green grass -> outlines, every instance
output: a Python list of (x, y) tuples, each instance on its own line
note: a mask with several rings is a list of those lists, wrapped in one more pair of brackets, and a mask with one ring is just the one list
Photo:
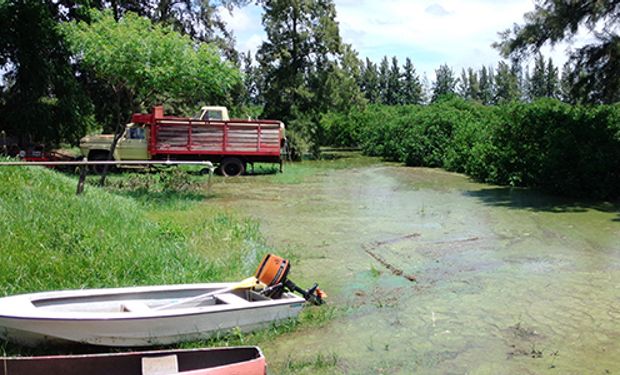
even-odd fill
[[(97, 176), (90, 176), (84, 194), (75, 196), (77, 176), (63, 174), (41, 167), (1, 167), (0, 173), (0, 260), (0, 296), (21, 293), (50, 290), (241, 280), (253, 274), (263, 255), (275, 251), (267, 246), (256, 220), (243, 217), (210, 204), (212, 196), (207, 185), (208, 177), (172, 170), (161, 173), (119, 173), (111, 175), (105, 188), (99, 188)], [(280, 335), (303, 329), (312, 329), (323, 325), (340, 312), (330, 306), (310, 307), (303, 310), (299, 318), (251, 333), (230, 332), (209, 340), (177, 344), (176, 347), (194, 347), (240, 345), (264, 345)], [(0, 341), (0, 355), (34, 355), (115, 350), (102, 348), (62, 348), (54, 347), (26, 348)], [(313, 370), (334, 366), (337, 360), (334, 356), (321, 354), (314, 359), (289, 361), (282, 370), (286, 372)], [(308, 176), (321, 168), (296, 167)], [(296, 258), (280, 248), (277, 253), (295, 262)]]
[[(218, 280), (237, 280), (251, 275), (263, 255), (268, 251), (256, 222), (196, 202), (197, 198), (192, 196), (193, 205), (166, 205), (160, 210), (157, 206), (107, 192), (90, 185), (82, 196), (75, 196), (76, 179), (42, 168), (19, 168), (6, 167), (0, 169), (0, 260), (0, 295), (26, 292), (73, 288), (109, 287), (177, 283), (204, 282)], [(174, 197), (174, 193), (169, 191), (161, 196), (187, 201), (187, 197)]]

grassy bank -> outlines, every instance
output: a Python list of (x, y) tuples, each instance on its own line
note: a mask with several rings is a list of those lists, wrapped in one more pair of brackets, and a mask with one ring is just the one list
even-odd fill
[(219, 280), (237, 280), (252, 274), (261, 257), (268, 251), (255, 221), (244, 219), (205, 204), (188, 204), (183, 194), (165, 191), (157, 195), (159, 202), (173, 201), (173, 203), (159, 205), (145, 198), (134, 199), (129, 195), (138, 193), (129, 191), (123, 196), (89, 186), (83, 196), (75, 197), (75, 179), (47, 169), (34, 168), (0, 168), (0, 258), (0, 295), (25, 292), (73, 288), (110, 287), (153, 284), (205, 282)]

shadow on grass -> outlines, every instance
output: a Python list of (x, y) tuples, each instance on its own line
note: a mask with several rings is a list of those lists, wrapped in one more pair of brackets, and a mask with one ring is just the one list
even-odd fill
[(257, 164), (253, 167), (249, 164), (248, 164), (246, 172), (243, 176), (251, 177), (253, 176), (270, 175), (274, 175), (278, 174), (280, 169), (279, 165), (269, 164)]
[(597, 201), (577, 200), (549, 195), (531, 190), (519, 188), (501, 187), (471, 191), (466, 191), (464, 195), (476, 198), (485, 204), (491, 206), (495, 206), (536, 211), (559, 213), (574, 212), (584, 212), (591, 209), (608, 213), (614, 213), (618, 216), (611, 221), (620, 222), (620, 202), (613, 203)]

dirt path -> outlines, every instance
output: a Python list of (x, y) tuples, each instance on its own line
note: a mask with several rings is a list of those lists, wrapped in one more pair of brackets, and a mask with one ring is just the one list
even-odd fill
[(257, 218), (271, 245), (295, 254), (292, 274), (300, 285), (317, 280), (330, 296), (330, 305), (337, 307), (336, 318), (320, 329), (307, 329), (283, 336), (263, 347), (274, 373), (309, 373), (534, 374), (620, 374), (620, 225), (616, 213), (578, 207), (530, 192), (522, 192), (469, 182), (466, 177), (436, 170), (406, 168), (377, 164), (355, 169), (319, 169), (300, 184), (275, 183), (271, 176), (247, 177), (214, 186), (218, 202)]

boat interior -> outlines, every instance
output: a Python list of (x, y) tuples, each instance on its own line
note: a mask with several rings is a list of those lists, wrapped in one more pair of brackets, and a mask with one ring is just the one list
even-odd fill
[[(171, 291), (167, 290), (158, 291), (138, 292), (117, 293), (63, 297), (36, 298), (30, 301), (36, 308), (48, 311), (95, 312), (145, 312), (161, 310), (162, 306), (164, 310), (173, 309), (183, 309), (222, 305), (244, 306), (255, 302), (271, 300), (269, 298), (249, 289), (228, 290), (218, 294), (216, 289), (209, 289), (199, 288), (197, 289), (187, 289)], [(200, 296), (209, 293), (216, 293), (211, 295), (200, 298)], [(168, 309), (166, 305), (171, 305)]]

